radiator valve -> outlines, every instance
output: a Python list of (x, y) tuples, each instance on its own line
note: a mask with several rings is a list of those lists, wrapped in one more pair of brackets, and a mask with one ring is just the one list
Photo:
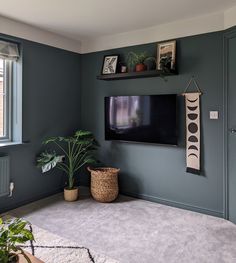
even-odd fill
[(9, 191), (10, 189), (9, 197), (12, 197), (14, 188), (14, 183), (12, 182), (10, 182)]

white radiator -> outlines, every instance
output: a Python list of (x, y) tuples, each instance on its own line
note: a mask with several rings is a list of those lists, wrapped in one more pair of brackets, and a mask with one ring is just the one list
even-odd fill
[(3, 196), (9, 195), (10, 176), (10, 161), (9, 156), (0, 156), (0, 197)]

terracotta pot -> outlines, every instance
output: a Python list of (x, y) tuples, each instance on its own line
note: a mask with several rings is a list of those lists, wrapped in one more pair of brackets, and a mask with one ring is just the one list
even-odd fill
[(20, 261), (19, 262), (19, 257), (16, 253), (15, 257), (16, 258), (12, 260), (11, 263), (19, 263)]
[(146, 69), (146, 65), (142, 64), (144, 63), (140, 63), (135, 66), (135, 71), (138, 72), (145, 71)]
[(77, 200), (78, 199), (79, 191), (78, 187), (73, 187), (75, 188), (71, 189), (64, 188), (64, 197), (65, 201), (67, 201), (72, 202)]
[[(46, 263), (42, 261), (29, 253), (25, 251), (24, 250), (25, 256), (26, 254), (29, 259), (31, 263)], [(19, 257), (19, 261), (15, 262), (18, 263), (27, 263), (27, 261), (24, 255), (20, 254), (17, 256)]]
[(12, 260), (11, 263), (19, 263), (20, 261), (19, 257), (18, 256), (17, 254), (15, 258), (15, 259)]

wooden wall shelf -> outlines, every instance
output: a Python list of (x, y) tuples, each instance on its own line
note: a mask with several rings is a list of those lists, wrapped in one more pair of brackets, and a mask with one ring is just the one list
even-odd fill
[(114, 80), (131, 79), (140, 78), (146, 78), (155, 77), (168, 76), (177, 75), (177, 72), (175, 71), (168, 73), (163, 74), (161, 71), (155, 70), (151, 70), (149, 71), (136, 72), (120, 73), (113, 74), (101, 75), (97, 76), (98, 81), (99, 80), (103, 80), (107, 81)]

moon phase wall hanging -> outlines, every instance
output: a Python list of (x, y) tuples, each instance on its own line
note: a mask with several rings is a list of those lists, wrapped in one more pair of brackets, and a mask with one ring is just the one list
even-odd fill
[[(187, 167), (186, 171), (190, 173), (196, 174), (200, 174), (201, 172), (201, 168), (200, 157), (201, 149), (200, 122), (200, 97), (202, 93), (201, 92), (196, 81), (195, 81), (194, 77), (192, 77), (189, 82), (183, 94), (181, 94), (185, 96), (186, 116), (186, 161)], [(197, 92), (187, 92), (188, 89), (192, 82), (194, 83), (197, 89)]]

